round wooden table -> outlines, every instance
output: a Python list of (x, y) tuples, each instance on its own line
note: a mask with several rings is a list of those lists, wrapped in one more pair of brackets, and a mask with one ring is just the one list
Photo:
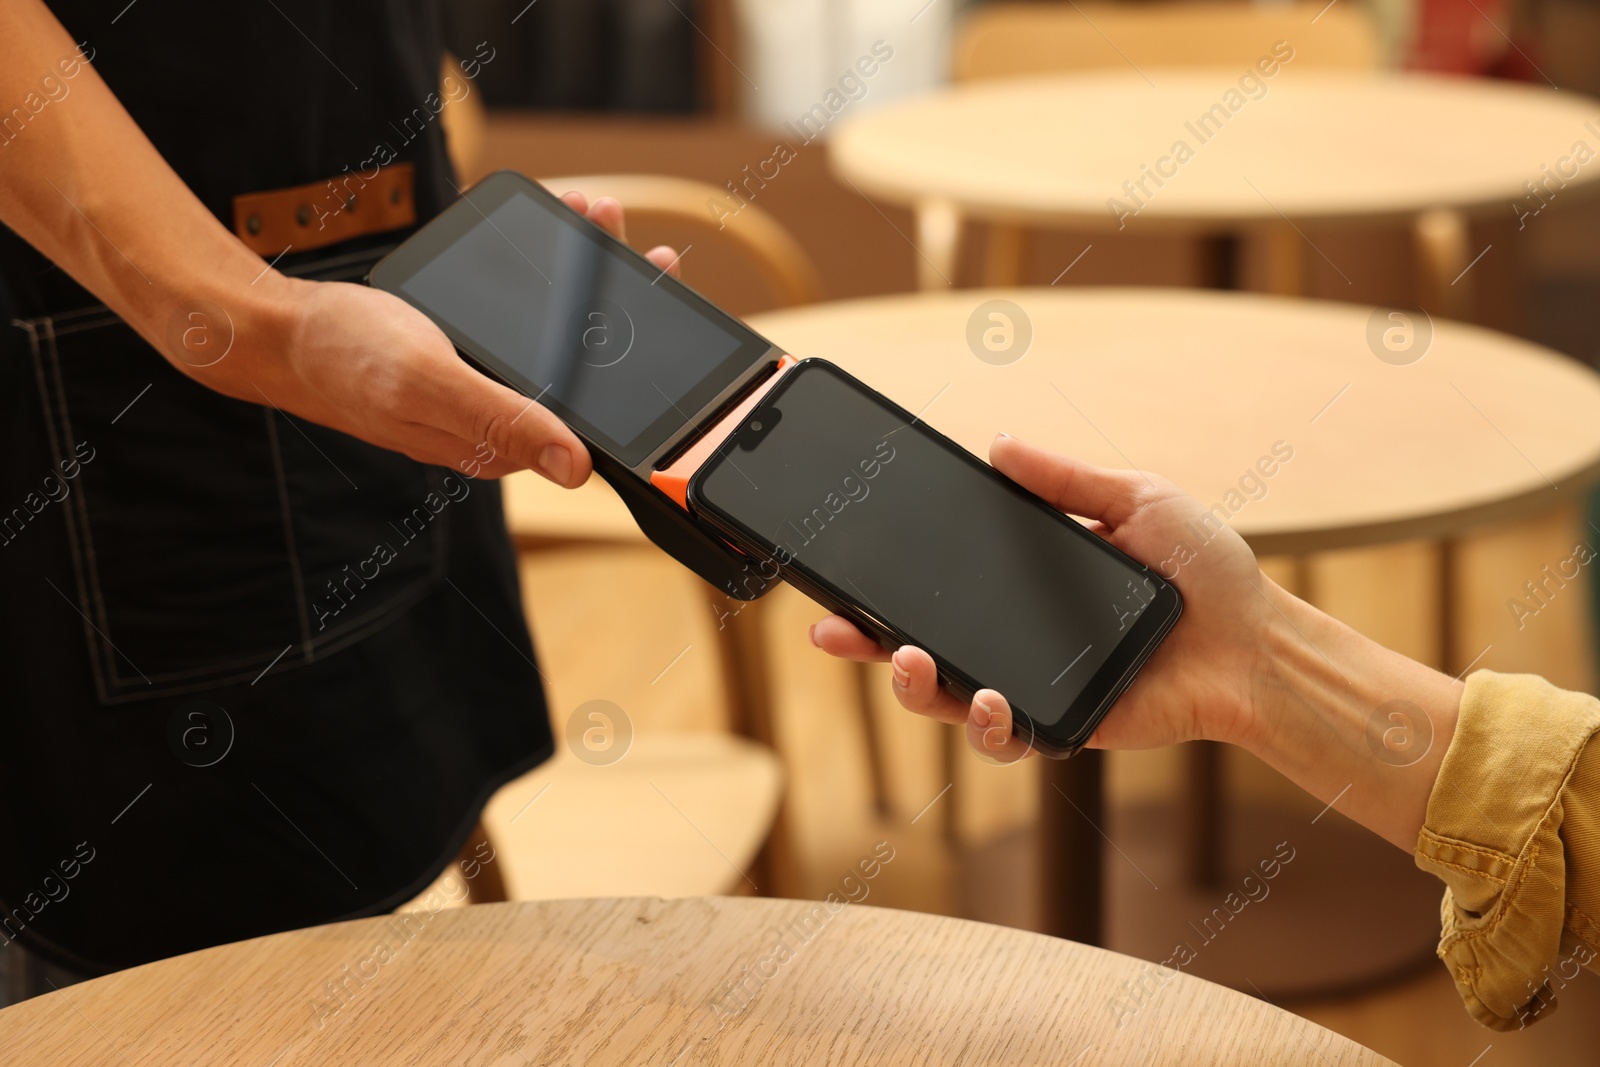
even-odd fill
[(1106, 951), (996, 926), (856, 905), (753, 899), (590, 899), (493, 905), (337, 924), (209, 949), (73, 986), (0, 1011), (0, 1046), (16, 1066), (118, 1063), (293, 1067), (304, 1064), (390, 1065), (647, 1064), (1216, 1064), (1314, 1062), (1340, 1067), (1390, 1063), (1373, 1052), (1269, 1004), (1183, 974)]
[[(1263, 80), (1264, 96), (1238, 92), (1242, 69), (1126, 69), (982, 83), (920, 97), (846, 118), (829, 142), (835, 172), (867, 195), (917, 210), (920, 272), (926, 289), (950, 284), (961, 218), (1000, 224), (990, 281), (1015, 282), (1016, 226), (1062, 226), (1099, 231), (1173, 231), (1208, 234), (1263, 230), (1286, 290), (1294, 289), (1304, 258), (1319, 255), (1294, 226), (1315, 220), (1420, 221), (1417, 235), (1434, 274), (1431, 308), (1448, 312), (1465, 290), (1448, 284), (1479, 249), (1466, 247), (1463, 220), (1469, 216), (1509, 217), (1515, 204), (1536, 211), (1545, 201), (1570, 200), (1600, 177), (1600, 158), (1575, 159), (1577, 141), (1600, 154), (1600, 103), (1575, 94), (1498, 81), (1299, 68), (1291, 62)], [(1544, 184), (1547, 172), (1557, 175), (1538, 197), (1524, 183)]]
[[(1262, 555), (1293, 555), (1412, 538), (1449, 537), (1474, 524), (1538, 513), (1581, 491), (1600, 473), (1600, 376), (1554, 352), (1494, 331), (1452, 322), (1433, 321), (1431, 346), (1412, 363), (1399, 365), (1380, 359), (1368, 342), (1375, 308), (1209, 291), (1098, 288), (971, 290), (832, 303), (753, 316), (751, 326), (792, 355), (826, 357), (857, 376), (982, 457), (1000, 430), (1101, 464), (1159, 472), (1208, 504), (1223, 499), (1260, 456), (1281, 440), (1294, 449), (1262, 499), (1250, 501), (1228, 520)], [(1011, 301), (1031, 322), (1031, 347), (1009, 364), (986, 363), (968, 345), (969, 322), (994, 300)], [(1417, 339), (1429, 329), (1422, 316), (1411, 313)]]
[[(1045, 289), (959, 292), (810, 306), (752, 317), (751, 326), (797, 356), (828, 357), (983, 456), (994, 433), (1003, 430), (1105, 464), (1161, 472), (1207, 503), (1219, 503), (1279, 440), (1295, 450), (1270, 481), (1227, 520), (1264, 556), (1294, 556), (1414, 538), (1439, 538), (1443, 546), (1439, 619), (1442, 662), (1453, 672), (1467, 665), (1453, 650), (1451, 539), (1474, 525), (1547, 512), (1600, 475), (1600, 379), (1558, 354), (1482, 329), (1412, 316), (1410, 353), (1391, 353), (1381, 342), (1388, 314), (1353, 306), (1179, 290)], [(1169, 921), (1204, 913), (1220, 896), (1216, 879), (1234, 868), (1221, 811), (1204, 803), (1190, 804), (1185, 826), (1167, 836), (1187, 849), (1187, 876), (1164, 882), (1137, 922), (1105, 920), (1100, 835), (1102, 757), (1089, 751), (1066, 763), (1046, 762), (1041, 802), (1043, 927), (1054, 934), (1144, 952), (1164, 950)], [(1299, 972), (1285, 977), (1262, 970), (1241, 934), (1226, 942), (1257, 970), (1229, 967), (1211, 973), (1249, 978), (1268, 990), (1306, 989), (1311, 974), (1351, 985), (1424, 958), (1436, 925), (1437, 889), (1384, 845), (1367, 862), (1337, 867), (1312, 880), (1308, 863), (1295, 874), (1315, 883), (1315, 905), (1375, 898), (1403, 878), (1413, 878), (1402, 905), (1333, 911), (1315, 922), (1265, 928), (1260, 944), (1368, 946), (1337, 959), (1306, 949), (1267, 951)], [(508, 514), (560, 515), (575, 537), (643, 541), (618, 499), (597, 480), (578, 493), (556, 489), (530, 475), (508, 492)], [(1028, 316), (1030, 347), (1012, 363), (984, 362), (969, 344), (969, 325), (990, 300), (1010, 300)], [(724, 651), (739, 671), (739, 702), (766, 709), (769, 695), (759, 610), (745, 609), (729, 629), (739, 643)], [(875, 736), (867, 732), (879, 807), (887, 807), (882, 759)], [(1119, 888), (1119, 902), (1130, 908), (1149, 890), (1141, 875)], [(1202, 888), (1184, 905), (1173, 904), (1173, 882)], [(1324, 818), (1312, 829), (1331, 838), (1340, 823)], [(1217, 772), (1193, 745), (1200, 775)], [(1332, 843), (1320, 855), (1361, 843)]]
[[(1254, 295), (1182, 290), (1077, 288), (958, 291), (837, 303), (755, 316), (750, 324), (786, 351), (836, 362), (982, 457), (1000, 430), (1105, 465), (1160, 473), (1212, 506), (1263, 555), (1292, 556), (1411, 538), (1450, 539), (1477, 524), (1542, 513), (1582, 491), (1600, 475), (1600, 377), (1557, 353), (1481, 328), (1412, 316), (1409, 351), (1394, 352), (1383, 338), (1401, 324), (1373, 308)], [(1436, 931), (1437, 887), (1417, 878), (1408, 857), (1374, 839), (1370, 858), (1334, 866), (1318, 884), (1332, 897), (1296, 929), (1283, 930), (1274, 956), (1309, 957), (1334, 984), (1353, 984), (1423, 957)], [(1087, 942), (1102, 938), (1100, 755), (1087, 752), (1067, 762), (1043, 761), (1041, 806), (1044, 929)], [(1195, 805), (1187, 828), (1167, 840), (1168, 853), (1187, 843), (1200, 867), (1223, 856), (1220, 812)], [(1182, 925), (1222, 897), (1215, 887), (1197, 896), (1194, 914), (1182, 915), (1171, 894), (1150, 893), (1147, 914)], [(1024, 352), (994, 353), (973, 342), (999, 308)], [(1339, 819), (1292, 829), (1296, 841), (1324, 833), (1328, 856), (1352, 844), (1332, 841)], [(1293, 451), (1268, 479), (1255, 474), (1261, 457)], [(1249, 977), (1266, 988), (1304, 987), (1304, 979), (1270, 982), (1266, 965)], [(1404, 901), (1384, 898), (1391, 877), (1409, 886)], [(1449, 636), (1449, 580), (1445, 580), (1440, 633)], [(1135, 874), (1118, 894), (1146, 893), (1150, 887)], [(1354, 950), (1335, 963), (1341, 946), (1370, 945), (1369, 958)], [(1446, 645), (1447, 670), (1463, 668)], [(1217, 876), (1237, 877), (1232, 858)]]

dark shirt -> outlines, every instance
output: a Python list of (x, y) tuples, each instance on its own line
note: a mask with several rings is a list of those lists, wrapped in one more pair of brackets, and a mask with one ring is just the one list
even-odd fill
[[(9, 231), (0, 242), (0, 271), (22, 325), (0, 335), (0, 604), (0, 953), (14, 936), (56, 960), (96, 970), (126, 966), (216, 943), (391, 909), (425, 887), (459, 849), (491, 790), (546, 758), (552, 742), (496, 485), (417, 463), (279, 411), (213, 394), (182, 374)], [(231, 229), (233, 195), (317, 181), (366, 166), (381, 145), (416, 167), (418, 215), (424, 220), (454, 196), (437, 115), (441, 52), (436, 4), (422, 0), (275, 0), (235, 5), (159, 0), (123, 5), (54, 0), (52, 7), (124, 105), (180, 176)], [(285, 258), (279, 266), (320, 277), (354, 275), (388, 235)]]

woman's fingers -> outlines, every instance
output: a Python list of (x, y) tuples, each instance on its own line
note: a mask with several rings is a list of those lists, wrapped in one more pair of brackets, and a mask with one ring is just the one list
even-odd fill
[(936, 665), (927, 652), (912, 646), (903, 646), (890, 657), (892, 673), (892, 689), (899, 703), (907, 710), (947, 723), (958, 724), (967, 719), (967, 709), (962, 703), (942, 690), (939, 684)]
[(892, 662), (892, 689), (898, 701), (908, 710), (952, 724), (964, 722), (967, 716), (966, 707), (940, 689), (935, 663), (927, 653), (911, 646), (903, 646), (891, 656), (879, 644), (841, 616), (827, 616), (811, 627), (810, 638), (817, 647), (837, 657), (862, 662)]
[(1013, 736), (1012, 712), (1005, 698), (993, 690), (980, 690), (969, 708), (940, 688), (935, 662), (924, 650), (904, 645), (891, 656), (876, 642), (843, 617), (832, 614), (810, 627), (811, 643), (834, 656), (862, 662), (891, 661), (893, 691), (898, 701), (908, 710), (951, 724), (965, 724), (970, 745), (981, 755), (1002, 763), (1014, 762), (1033, 751), (1026, 741)]
[(1065, 513), (1101, 521), (1114, 529), (1128, 519), (1143, 504), (1149, 501), (1153, 486), (1150, 480), (1136, 471), (1112, 470), (1050, 452), (1006, 435), (999, 435), (991, 445), (990, 458), (996, 469)]
[(829, 615), (810, 628), (810, 639), (814, 645), (836, 657), (864, 662), (883, 662), (889, 660), (889, 652), (843, 617), (836, 615)]
[(995, 690), (985, 689), (976, 693), (968, 711), (966, 730), (969, 744), (980, 756), (998, 763), (1012, 763), (1027, 756), (1033, 750), (1026, 740), (1014, 736), (1012, 712), (1006, 699)]

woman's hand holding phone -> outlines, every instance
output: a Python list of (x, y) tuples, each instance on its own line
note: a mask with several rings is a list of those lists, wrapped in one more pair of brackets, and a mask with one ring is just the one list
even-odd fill
[[(1187, 526), (1205, 514), (1203, 506), (1163, 479), (1133, 471), (1108, 470), (1051, 453), (1002, 434), (990, 447), (993, 467), (1063, 512), (1091, 519), (1090, 529), (1176, 584), (1187, 604), (1183, 618), (1092, 736), (1090, 748), (1147, 748), (1195, 739), (1243, 741), (1253, 728), (1262, 646), (1257, 636), (1277, 615), (1267, 597), (1272, 583), (1261, 574), (1252, 551), (1237, 534), (1227, 528), (1200, 547)], [(1025, 742), (1013, 736), (1011, 710), (1002, 693), (980, 689), (969, 707), (939, 688), (933, 659), (924, 651), (907, 645), (893, 655), (895, 697), (908, 710), (949, 723), (965, 723), (970, 743), (981, 754), (1000, 761), (1018, 760), (1030, 751)], [(870, 661), (890, 660), (889, 654), (840, 616), (829, 616), (812, 628), (812, 642), (838, 657)], [(1194, 551), (1185, 564), (1176, 549), (1187, 542)]]
[[(484, 375), (459, 358), (450, 340), (429, 318), (399, 298), (364, 285), (294, 280), (272, 272), (260, 282), (262, 316), (238, 323), (238, 351), (211, 366), (179, 365), (181, 369), (209, 387), (240, 399), (273, 406), (423, 462), (458, 469), (473, 477), (495, 477), (531, 468), (563, 487), (577, 487), (589, 477), (592, 462), (581, 440), (553, 413)], [(617, 201), (603, 197), (590, 206), (581, 194), (569, 191), (561, 200), (620, 239), (624, 237), (624, 210)], [(663, 245), (647, 253), (654, 265), (677, 275), (676, 253)]]
[[(1093, 734), (1088, 746), (1106, 749), (1146, 748), (1199, 739), (1230, 742), (1255, 754), (1313, 795), (1405, 850), (1415, 848), (1434, 783), (1454, 733), (1464, 683), (1381, 646), (1283, 590), (1264, 575), (1240, 535), (1225, 527), (1196, 544), (1205, 507), (1160, 477), (1098, 468), (1001, 435), (990, 448), (994, 468), (1064, 512), (1088, 518), (1092, 530), (1177, 585), (1185, 601), (1183, 617)], [(893, 655), (895, 696), (906, 709), (949, 723), (965, 723), (969, 741), (980, 754), (1005, 763), (1028, 755), (1029, 746), (1012, 735), (1011, 711), (1001, 693), (981, 689), (967, 707), (940, 690), (931, 657), (919, 649), (904, 646)], [(873, 662), (892, 658), (843, 618), (831, 615), (812, 627), (812, 642), (836, 656)], [(1394, 707), (1404, 704), (1410, 728), (1427, 731), (1423, 754), (1400, 762), (1379, 750)]]

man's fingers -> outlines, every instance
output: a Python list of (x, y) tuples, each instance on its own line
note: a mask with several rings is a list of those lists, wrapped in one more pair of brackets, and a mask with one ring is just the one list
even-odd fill
[(831, 614), (810, 628), (810, 639), (814, 645), (833, 656), (863, 662), (883, 662), (889, 660), (889, 652), (843, 617)]
[[(388, 309), (396, 331), (393, 341), (406, 349), (405, 358), (371, 359), (365, 365), (363, 382), (374, 410), (397, 432), (401, 426), (408, 427), (401, 440), (377, 442), (415, 457), (427, 453), (429, 461), (468, 471), (459, 464), (466, 459), (482, 465), (499, 460), (539, 472), (559, 485), (574, 487), (586, 481), (592, 465), (584, 444), (560, 419), (536, 403), (474, 369), (462, 359), (440, 329), (419, 312), (392, 295), (363, 287), (348, 288)], [(459, 438), (466, 446), (458, 452), (450, 438)]]
[(623, 206), (614, 198), (606, 197), (598, 197), (587, 209), (587, 217), (619, 240), (626, 241), (625, 222)]
[(897, 699), (907, 710), (951, 724), (963, 723), (967, 717), (967, 707), (940, 689), (935, 662), (925, 651), (911, 646), (903, 646), (890, 657), (893, 676), (892, 688)]
[(375, 438), (373, 443), (402, 453), (420, 463), (442, 467), (473, 477), (480, 476), (477, 468), (482, 462), (474, 462), (474, 446), (463, 438), (430, 425), (414, 422), (399, 423), (397, 433)]
[(1143, 504), (1149, 501), (1153, 488), (1152, 482), (1138, 472), (1112, 470), (1050, 452), (1006, 435), (999, 435), (991, 445), (990, 459), (997, 470), (1064, 512), (1100, 521), (1113, 528), (1125, 521)]
[(499, 458), (485, 460), (489, 450), (481, 445), (423, 424), (411, 423), (406, 425), (403, 436), (385, 444), (421, 463), (441, 467), (469, 479), (494, 480), (523, 469), (521, 465)]
[(676, 278), (681, 278), (681, 254), (669, 246), (662, 245), (651, 249), (646, 255), (647, 259), (660, 269)]
[(592, 221), (620, 240), (625, 240), (625, 213), (623, 207), (616, 199), (609, 197), (599, 197), (591, 205), (583, 194), (577, 191), (568, 191), (561, 194), (560, 198), (568, 207)]
[[(623, 205), (614, 198), (601, 196), (590, 204), (582, 194), (575, 191), (570, 191), (560, 196), (564, 203), (604, 229), (619, 240), (626, 241), (626, 215)], [(658, 246), (646, 255), (657, 267), (679, 278), (680, 274), (677, 264), (678, 253), (667, 246)]]
[[(429, 398), (442, 429), (472, 443), (471, 457), (481, 464), (509, 464), (512, 469), (532, 469), (558, 485), (572, 489), (588, 479), (592, 462), (582, 442), (560, 419), (539, 404), (473, 370), (458, 359), (443, 373), (439, 394)], [(504, 474), (505, 466), (494, 468)]]

